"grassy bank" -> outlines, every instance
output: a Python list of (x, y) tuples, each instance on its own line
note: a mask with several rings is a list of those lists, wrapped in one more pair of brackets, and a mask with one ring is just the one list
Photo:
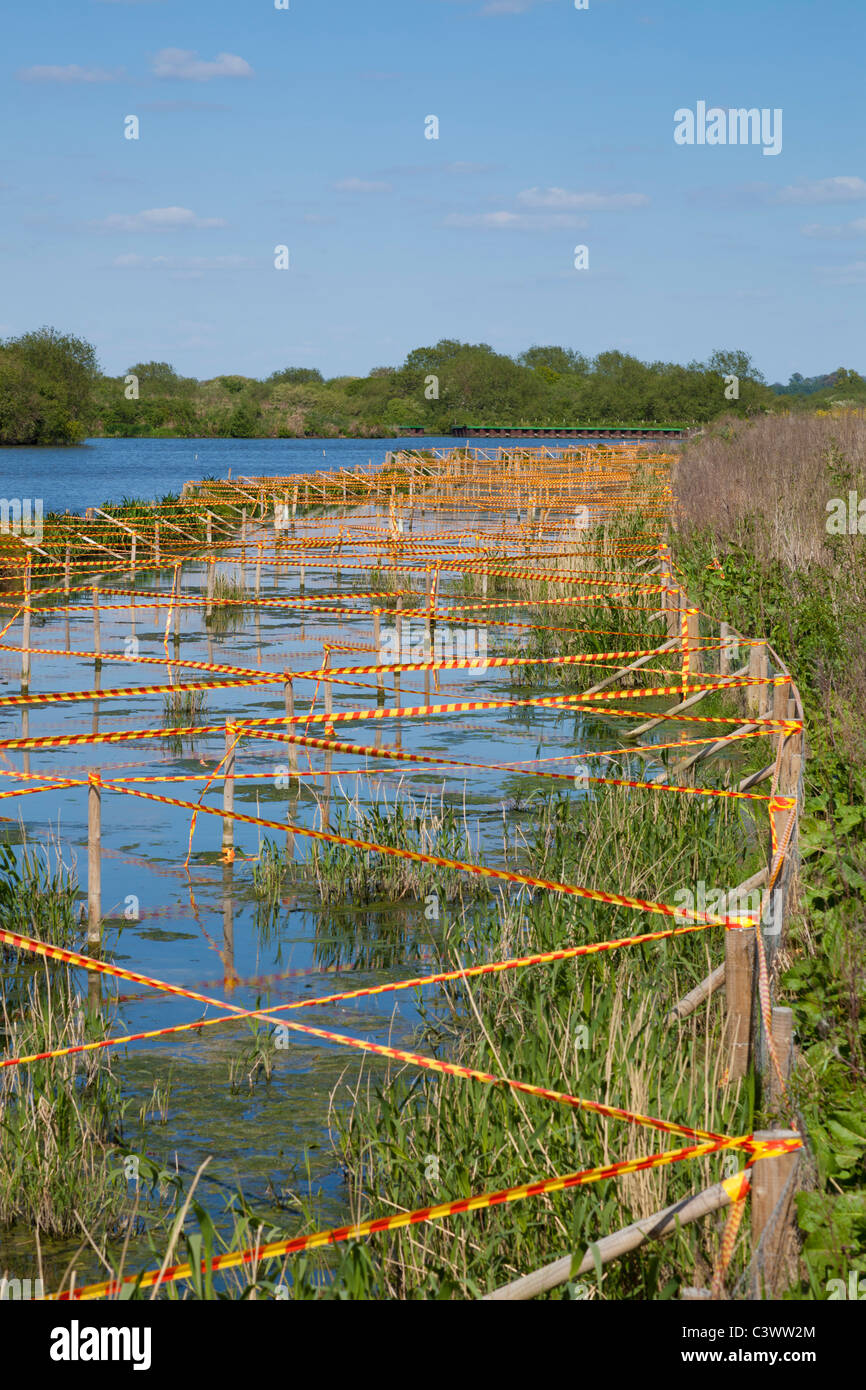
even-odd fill
[(793, 918), (787, 964), (780, 981), (780, 1001), (793, 1006), (799, 1057), (795, 1087), (818, 1167), (818, 1191), (800, 1194), (799, 1211), (807, 1275), (799, 1292), (826, 1298), (826, 1279), (866, 1270), (866, 917), (863, 894), (866, 887), (866, 636), (862, 619), (866, 597), (866, 537), (858, 527), (858, 499), (866, 495), (866, 420), (849, 415), (726, 424), (685, 448), (674, 487), (681, 507), (674, 552), (693, 598), (709, 611), (725, 614), (739, 631), (766, 636), (791, 670), (805, 703), (809, 746), (799, 908)]

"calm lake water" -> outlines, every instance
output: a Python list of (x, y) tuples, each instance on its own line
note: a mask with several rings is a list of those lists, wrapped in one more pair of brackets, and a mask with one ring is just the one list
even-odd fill
[[(186, 481), (210, 475), (225, 479), (230, 469), (233, 475), (282, 475), (382, 463), (388, 451), (403, 448), (449, 448), (465, 442), (453, 437), (414, 437), (398, 439), (197, 439), (107, 438), (90, 440), (78, 447), (0, 447), (0, 496), (41, 499), (44, 512), (66, 510), (81, 512), (88, 506), (120, 501), (125, 495), (157, 499), (170, 492), (179, 492)], [(480, 439), (468, 442), (487, 449), (516, 441)]]

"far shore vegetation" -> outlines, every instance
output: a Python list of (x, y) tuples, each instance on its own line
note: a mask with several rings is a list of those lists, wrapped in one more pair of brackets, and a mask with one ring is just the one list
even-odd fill
[(716, 350), (706, 362), (647, 362), (613, 349), (592, 357), (558, 346), (533, 346), (511, 358), (488, 346), (449, 339), (411, 351), (401, 365), (375, 367), (365, 376), (324, 377), (318, 369), (304, 366), (284, 367), (262, 380), (230, 372), (205, 381), (179, 375), (168, 362), (138, 362), (116, 377), (101, 373), (93, 346), (81, 338), (46, 327), (0, 341), (0, 445), (73, 445), (88, 437), (236, 438), (395, 437), (407, 428), (445, 436), (453, 427), (474, 424), (535, 428), (646, 425), (703, 425), (721, 417), (866, 408), (866, 378), (845, 367), (811, 379), (795, 372), (787, 383), (768, 384), (745, 350)]

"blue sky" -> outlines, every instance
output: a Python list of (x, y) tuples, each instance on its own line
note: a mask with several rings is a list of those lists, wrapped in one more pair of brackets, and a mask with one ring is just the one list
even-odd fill
[[(862, 63), (866, 14), (861, 0), (728, 0), (724, 5), (668, 0), (545, 0), (291, 0), (287, 11), (266, 0), (45, 0), (6, 9), (4, 27), (0, 160), (0, 335), (50, 323), (94, 341), (104, 369), (117, 374), (136, 360), (167, 359), (189, 376), (236, 372), (259, 376), (286, 365), (318, 366), (327, 375), (365, 372), (445, 336), (489, 343), (510, 354), (534, 343), (559, 343), (591, 354), (613, 347), (653, 360), (704, 360), (715, 347), (745, 347), (771, 381), (850, 365), (865, 372), (866, 204)], [(707, 107), (782, 109), (782, 152), (766, 156), (761, 145), (676, 145), (674, 112)], [(589, 269), (573, 267), (577, 244), (589, 247)], [(139, 140), (123, 137), (128, 115), (139, 117)], [(273, 266), (278, 245), (289, 247), (289, 270)], [(438, 117), (439, 139), (425, 139), (425, 117)]]

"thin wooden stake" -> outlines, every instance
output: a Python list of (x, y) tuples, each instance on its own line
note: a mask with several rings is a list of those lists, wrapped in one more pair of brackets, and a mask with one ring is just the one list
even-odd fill
[[(397, 599), (395, 614), (395, 624), (397, 644), (397, 663), (402, 662), (403, 640), (402, 594)], [(401, 705), (400, 682), (400, 671), (396, 669), (393, 673), (394, 683), (394, 701), (395, 709), (399, 709)]]
[(181, 617), (180, 600), (182, 588), (182, 562), (178, 562), (175, 567), (174, 598), (175, 605), (174, 614), (174, 627), (173, 634), (175, 646), (180, 643), (180, 623)]
[(233, 813), (235, 754), (234, 745), (235, 741), (233, 727), (227, 719), (226, 724), (225, 739), (226, 759), (224, 763), (223, 792), (223, 808), (224, 812), (222, 840), (222, 849), (227, 858), (232, 858), (234, 851), (234, 822)]
[(29, 689), (30, 675), (31, 614), (32, 561), (29, 553), (26, 558), (24, 573), (24, 607), (22, 619), (22, 642), (21, 685), (24, 690)]
[[(375, 650), (375, 659), (378, 666), (382, 665), (381, 650), (381, 633), (380, 610), (375, 608), (373, 616), (373, 638)], [(385, 698), (384, 675), (379, 672), (376, 677), (377, 689), (377, 706), (384, 706)]]
[[(326, 678), (323, 683), (324, 685), (324, 705), (326, 720), (330, 722), (333, 712), (333, 689), (331, 680)], [(328, 672), (330, 668), (330, 649), (325, 654), (323, 666), (324, 671)]]
[[(284, 688), (285, 702), (285, 713), (288, 721), (294, 717), (293, 673), (285, 671), (285, 684)], [(289, 744), (289, 757), (290, 767), (293, 772), (297, 773), (297, 752), (294, 744)], [(287, 732), (291, 732), (294, 726), (287, 724)]]
[(96, 774), (91, 773), (89, 778), (88, 801), (88, 923), (87, 938), (88, 950), (91, 955), (98, 955), (101, 949), (102, 935), (101, 890), (101, 788)]
[(93, 635), (95, 658), (95, 665), (98, 669), (101, 665), (101, 641), (100, 618), (99, 595), (98, 587), (94, 585), (92, 590), (93, 602)]

